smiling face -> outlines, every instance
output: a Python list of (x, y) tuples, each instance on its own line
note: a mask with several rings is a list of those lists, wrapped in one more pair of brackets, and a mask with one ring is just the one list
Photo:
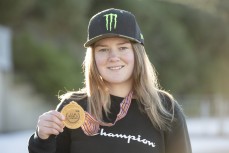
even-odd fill
[(132, 84), (132, 76), (134, 65), (134, 54), (131, 42), (128, 39), (116, 37), (111, 37), (113, 38), (106, 38), (99, 41), (94, 44), (94, 48), (95, 54), (94, 52), (95, 57), (95, 61), (100, 75), (107, 84), (111, 87), (115, 85), (127, 86), (131, 86)]

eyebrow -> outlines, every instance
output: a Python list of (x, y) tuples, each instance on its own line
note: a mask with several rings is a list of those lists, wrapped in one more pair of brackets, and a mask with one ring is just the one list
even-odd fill
[(129, 44), (130, 42), (129, 41), (125, 41), (125, 42), (118, 43), (117, 45)]
[[(107, 45), (99, 44), (95, 44), (94, 48), (99, 47), (107, 47)], [(125, 42), (121, 42), (116, 45), (121, 45), (131, 43), (128, 41), (123, 41)]]
[(94, 48), (99, 47), (106, 47), (108, 45), (96, 44), (98, 45), (94, 45)]

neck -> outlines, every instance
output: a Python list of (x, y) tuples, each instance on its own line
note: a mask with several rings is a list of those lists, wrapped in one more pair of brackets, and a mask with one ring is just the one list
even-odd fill
[(126, 97), (132, 89), (132, 84), (127, 85), (113, 84), (111, 85), (109, 85), (109, 93), (115, 96), (122, 97)]

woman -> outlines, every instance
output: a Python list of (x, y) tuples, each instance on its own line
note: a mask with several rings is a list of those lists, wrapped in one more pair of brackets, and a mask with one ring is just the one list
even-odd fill
[[(166, 92), (159, 89), (156, 74), (148, 58), (144, 48), (144, 39), (134, 15), (126, 11), (112, 8), (101, 12), (92, 17), (89, 23), (87, 41), (84, 46), (87, 48), (84, 64), (85, 80), (85, 88), (77, 92), (70, 92), (62, 96), (61, 103), (57, 106), (57, 110), (53, 110), (45, 113), (39, 117), (36, 132), (31, 137), (29, 141), (29, 153), (88, 153), (92, 152), (97, 153), (185, 153), (191, 153), (191, 147), (188, 133), (185, 118), (179, 106), (172, 96)], [(77, 102), (85, 111), (85, 120), (79, 129), (72, 129), (65, 126), (66, 117), (61, 111), (73, 101)]]

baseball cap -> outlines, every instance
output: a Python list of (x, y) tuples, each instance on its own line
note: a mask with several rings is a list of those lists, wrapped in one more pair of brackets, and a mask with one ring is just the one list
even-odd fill
[(126, 38), (135, 42), (136, 42), (140, 43), (144, 45), (144, 39), (142, 34), (135, 17), (132, 13), (127, 11), (113, 8), (111, 8), (100, 12), (96, 14), (90, 19), (88, 27), (88, 34), (86, 44), (85, 42), (84, 47), (88, 47), (95, 43), (96, 41), (109, 37), (121, 37)]

